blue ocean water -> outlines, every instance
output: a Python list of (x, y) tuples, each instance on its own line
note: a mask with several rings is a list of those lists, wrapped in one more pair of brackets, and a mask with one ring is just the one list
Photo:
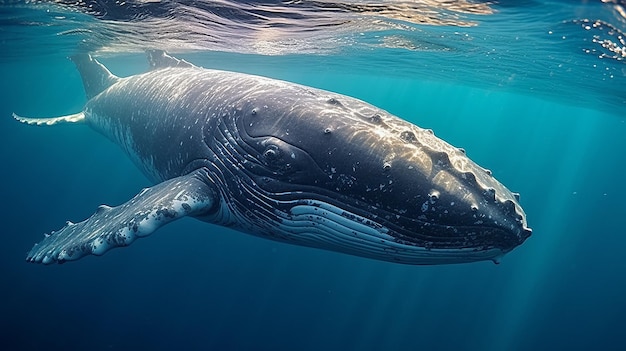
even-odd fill
[[(169, 2), (154, 3), (168, 9), (163, 17), (153, 8), (138, 15), (122, 5), (103, 13), (86, 13), (79, 7), (12, 1), (0, 3), (0, 120), (2, 172), (2, 212), (0, 346), (5, 350), (65, 349), (70, 350), (538, 350), (623, 350), (626, 323), (625, 240), (626, 190), (623, 179), (626, 144), (626, 65), (624, 4), (618, 2), (504, 1), (497, 5), (460, 1), (441, 2), (438, 7), (423, 1), (432, 15), (399, 18), (361, 11), (324, 13), (329, 4), (296, 11), (285, 26), (273, 4), (289, 9), (303, 2), (266, 1), (262, 17), (251, 2), (222, 2), (223, 14), (196, 3), (194, 27), (174, 26), (181, 18)], [(432, 128), (439, 137), (467, 150), (468, 155), (519, 194), (534, 234), (497, 265), (490, 262), (444, 266), (405, 266), (268, 241), (189, 219), (179, 220), (126, 248), (62, 265), (44, 266), (24, 263), (25, 254), (43, 234), (88, 217), (101, 204), (118, 205), (150, 184), (116, 145), (85, 126), (29, 127), (12, 120), (12, 111), (27, 116), (54, 116), (81, 111), (85, 98), (80, 76), (66, 56), (85, 49), (94, 52), (116, 74), (123, 76), (144, 72), (148, 67), (142, 50), (160, 44), (196, 65), (269, 76), (358, 97), (422, 127)], [(167, 38), (155, 37), (149, 20), (168, 19), (165, 32), (181, 31)], [(185, 29), (218, 39), (199, 42), (184, 36)], [(233, 7), (266, 20), (258, 22), (233, 14)], [(262, 28), (286, 28), (290, 30), (267, 33)], [(327, 25), (337, 18), (348, 26)]]

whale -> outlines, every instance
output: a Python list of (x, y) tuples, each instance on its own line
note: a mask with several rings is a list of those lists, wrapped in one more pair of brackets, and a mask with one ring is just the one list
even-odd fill
[(289, 82), (255, 75), (203, 68), (159, 50), (149, 50), (148, 54), (149, 68), (147, 72), (126, 77), (117, 77), (88, 52), (71, 57), (81, 75), (87, 100), (81, 112), (49, 118), (12, 116), (22, 123), (41, 126), (82, 124), (94, 129), (121, 147), (154, 186), (143, 189), (128, 201), (117, 206), (100, 205), (89, 218), (46, 234), (26, 255), (27, 262), (48, 264), (74, 261), (88, 255), (101, 255), (114, 248), (129, 246), (139, 238), (147, 237), (164, 225), (186, 216), (208, 223), (208, 232), (220, 226), (267, 239), (389, 262), (414, 265), (454, 264), (488, 260), (498, 263), (504, 255), (523, 243), (532, 233), (517, 194), (512, 192), (458, 148), (435, 136), (432, 130), (421, 128), (370, 104), (352, 97)]

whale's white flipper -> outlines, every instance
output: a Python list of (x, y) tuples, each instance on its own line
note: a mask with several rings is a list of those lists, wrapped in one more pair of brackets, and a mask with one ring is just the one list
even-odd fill
[(184, 216), (200, 216), (209, 211), (216, 202), (215, 193), (207, 181), (206, 173), (202, 168), (190, 174), (165, 181), (150, 188), (146, 188), (126, 203), (116, 207), (100, 206), (94, 214), (86, 220), (78, 223), (69, 222), (60, 230), (46, 236), (44, 240), (34, 246), (27, 255), (27, 261), (48, 264), (56, 262), (61, 263), (71, 260), (76, 260), (88, 254), (101, 255), (110, 249), (117, 247), (130, 245), (135, 239), (149, 235), (161, 226)]

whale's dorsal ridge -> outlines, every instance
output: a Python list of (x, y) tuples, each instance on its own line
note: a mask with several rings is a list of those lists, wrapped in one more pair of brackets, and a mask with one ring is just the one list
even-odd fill
[(27, 261), (48, 264), (76, 260), (87, 255), (101, 255), (115, 247), (128, 246), (138, 238), (148, 236), (160, 227), (172, 221), (185, 216), (201, 216), (212, 210), (218, 201), (216, 193), (210, 184), (206, 180), (206, 171), (201, 168), (189, 174), (171, 179), (144, 190), (125, 203), (115, 207), (101, 205), (92, 216), (82, 222), (76, 223), (67, 222), (66, 226), (57, 231), (45, 236), (44, 240), (34, 246), (27, 255)]
[(156, 70), (165, 68), (176, 67), (188, 68), (193, 67), (197, 67), (192, 64), (182, 59), (179, 59), (169, 55), (165, 51), (153, 49), (154, 50), (147, 50), (149, 64), (151, 70)]
[(97, 95), (119, 81), (120, 78), (112, 74), (105, 66), (88, 54), (77, 54), (69, 58), (74, 62), (74, 63), (79, 71), (82, 79), (86, 95), (88, 100)]

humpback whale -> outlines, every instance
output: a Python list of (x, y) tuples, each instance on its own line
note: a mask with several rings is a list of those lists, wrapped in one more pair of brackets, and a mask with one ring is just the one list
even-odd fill
[(495, 179), (490, 172), (470, 160), (462, 149), (452, 146), (432, 133), (365, 102), (344, 95), (266, 77), (202, 68), (154, 49), (148, 53), (150, 68), (148, 72), (123, 78), (116, 76), (89, 54), (78, 54), (71, 58), (81, 74), (88, 102), (80, 113), (52, 118), (30, 118), (13, 115), (18, 121), (33, 125), (86, 124), (118, 144), (155, 185), (144, 189), (126, 203), (113, 207), (102, 205), (86, 220), (76, 223), (68, 222), (62, 229), (49, 233), (27, 253), (26, 261), (48, 264), (76, 260), (87, 255), (101, 255), (113, 248), (128, 246), (138, 238), (146, 237), (165, 224), (185, 216), (268, 239), (398, 263), (419, 265), (460, 263), (489, 260), (497, 263), (502, 256), (524, 242), (531, 234), (518, 196)]

